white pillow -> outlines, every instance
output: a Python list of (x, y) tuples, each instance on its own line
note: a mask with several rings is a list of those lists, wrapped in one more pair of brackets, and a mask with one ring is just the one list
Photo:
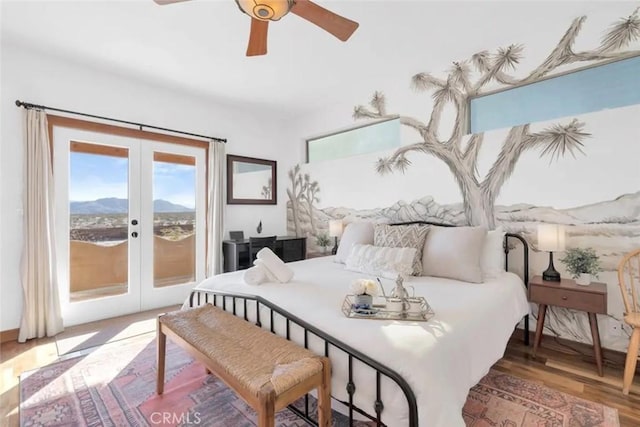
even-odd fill
[(501, 226), (497, 228), (487, 232), (482, 252), (480, 261), (482, 273), (484, 278), (495, 278), (501, 275), (505, 270), (505, 265), (504, 240), (505, 232)]
[(387, 278), (394, 279), (398, 276), (398, 271), (407, 272), (411, 272), (413, 261), (417, 251), (415, 248), (402, 248), (382, 247), (370, 245), (354, 244), (346, 262), (345, 269), (383, 277)]
[(480, 265), (480, 260), (487, 231), (485, 227), (432, 227), (426, 238), (423, 254), (423, 275), (448, 278), (475, 283), (483, 283), (483, 277)]
[(370, 222), (354, 222), (347, 225), (340, 240), (337, 252), (334, 260), (335, 262), (344, 263), (349, 255), (354, 244), (373, 244), (374, 238), (374, 225)]

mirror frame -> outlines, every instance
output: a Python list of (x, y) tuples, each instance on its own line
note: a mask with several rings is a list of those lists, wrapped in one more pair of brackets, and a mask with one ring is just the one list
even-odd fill
[[(277, 205), (277, 161), (240, 156), (228, 154), (227, 157), (227, 204), (254, 205)], [(236, 198), (233, 194), (233, 162), (239, 162), (266, 165), (271, 166), (272, 192), (271, 199), (242, 199)]]

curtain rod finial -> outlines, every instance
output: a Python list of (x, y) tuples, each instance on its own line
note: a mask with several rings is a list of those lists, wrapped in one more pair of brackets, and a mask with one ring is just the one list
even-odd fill
[(15, 103), (17, 107), (18, 107), (22, 106), (22, 102), (20, 100), (16, 100)]

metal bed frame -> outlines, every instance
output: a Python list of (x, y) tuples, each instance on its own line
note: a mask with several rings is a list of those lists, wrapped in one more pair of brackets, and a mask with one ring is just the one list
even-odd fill
[[(336, 351), (346, 354), (348, 361), (347, 401), (334, 399), (347, 406), (349, 425), (353, 426), (355, 412), (375, 422), (376, 427), (385, 426), (381, 421), (384, 408), (381, 389), (382, 377), (388, 378), (398, 386), (405, 396), (408, 408), (409, 427), (418, 427), (418, 413), (416, 399), (411, 387), (401, 375), (345, 343), (325, 333), (325, 332), (261, 297), (252, 295), (236, 294), (213, 290), (192, 290), (189, 299), (189, 307), (195, 307), (205, 304), (212, 304), (248, 321), (251, 312), (255, 309), (255, 323), (258, 327), (267, 328), (273, 333), (277, 333), (290, 341), (292, 326), (301, 329), (303, 333), (304, 347), (308, 349), (310, 335), (322, 341), (324, 346), (324, 356), (328, 357)], [(353, 398), (356, 391), (356, 385), (354, 381), (354, 363), (366, 365), (375, 372), (376, 384), (376, 398), (373, 404), (374, 415), (354, 405)], [(505, 271), (509, 266), (510, 239), (517, 239), (523, 247), (524, 284), (528, 287), (528, 272), (529, 268), (528, 245), (525, 239), (519, 234), (506, 233), (503, 246), (505, 254)], [(289, 409), (308, 423), (317, 426), (317, 420), (312, 418), (309, 402), (309, 395), (305, 395), (303, 410), (291, 404)], [(450, 227), (455, 225), (421, 221), (414, 221), (391, 225), (405, 225), (418, 224)], [(274, 321), (275, 316), (280, 316), (285, 322), (285, 331), (279, 333), (275, 330)], [(524, 317), (524, 344), (529, 346), (529, 315)], [(265, 316), (269, 317), (265, 325)]]

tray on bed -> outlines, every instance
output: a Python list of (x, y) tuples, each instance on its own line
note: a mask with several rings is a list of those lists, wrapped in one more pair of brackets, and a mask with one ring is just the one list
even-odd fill
[(342, 311), (345, 316), (351, 318), (367, 319), (386, 320), (415, 321), (421, 321), (425, 322), (431, 319), (435, 314), (433, 310), (424, 297), (414, 297), (410, 299), (415, 302), (419, 302), (421, 308), (420, 312), (409, 312), (403, 313), (400, 311), (392, 311), (387, 308), (387, 297), (376, 298), (371, 309), (365, 310), (355, 308), (355, 295), (347, 295), (344, 300), (342, 306)]

